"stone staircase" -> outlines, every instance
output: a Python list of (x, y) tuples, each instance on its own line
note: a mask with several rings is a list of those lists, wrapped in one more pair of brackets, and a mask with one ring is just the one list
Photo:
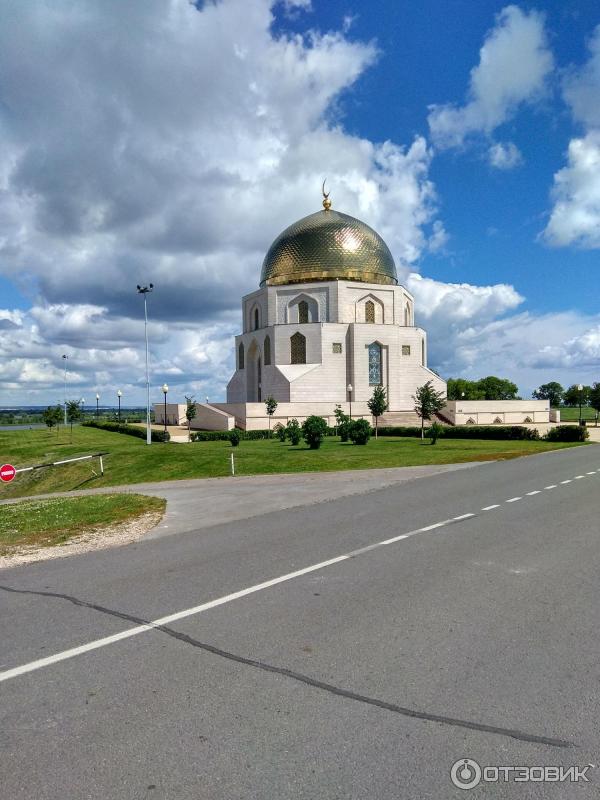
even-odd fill
[(385, 412), (379, 419), (379, 427), (385, 427), (408, 426), (421, 426), (421, 420), (415, 412), (406, 411), (404, 412)]

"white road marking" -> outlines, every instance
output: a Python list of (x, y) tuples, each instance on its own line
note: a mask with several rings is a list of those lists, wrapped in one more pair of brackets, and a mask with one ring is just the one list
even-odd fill
[[(85, 644), (0, 672), (0, 682), (20, 676), (109, 645), (170, 624), (177, 621), (229, 603), (263, 590), (328, 567), (371, 551), (400, 541), (419, 534), (443, 527), (455, 521), (460, 521), (476, 515), (470, 512), (450, 519), (445, 520), (369, 545), (330, 559), (306, 567), (204, 603), (120, 632), (116, 634), (89, 642)], [(481, 508), (482, 512), (501, 507), (498, 503)], [(520, 495), (504, 502), (512, 503), (522, 499)], [(570, 484), (573, 479), (565, 479), (561, 484)], [(555, 483), (544, 488), (548, 489), (558, 488)], [(526, 494), (531, 495), (539, 494), (539, 489)], [(581, 474), (577, 479), (585, 477)], [(595, 474), (593, 471), (586, 474)]]
[[(23, 665), (0, 672), (0, 682), (8, 680), (112, 644), (158, 628), (231, 602), (263, 590), (328, 567), (371, 551), (416, 535), (442, 527), (455, 520), (448, 519), (443, 521), (424, 527), (369, 545), (357, 549), (336, 557), (309, 566), (204, 603), (123, 631), (119, 633), (90, 642)], [(465, 516), (475, 516), (471, 514)]]
[(535, 491), (527, 492), (527, 496), (531, 496), (536, 495), (540, 493), (540, 490), (533, 490)]
[(580, 479), (585, 478), (585, 475), (579, 475), (575, 477), (575, 481), (576, 480)]
[(595, 469), (594, 471), (590, 471), (585, 474), (590, 475), (596, 474), (596, 473)]

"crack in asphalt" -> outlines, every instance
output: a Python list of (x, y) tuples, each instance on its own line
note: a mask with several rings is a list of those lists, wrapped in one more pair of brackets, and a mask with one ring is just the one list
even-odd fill
[(295, 671), (242, 656), (201, 641), (164, 625), (157, 625), (140, 617), (85, 601), (70, 595), (55, 592), (21, 589), (0, 585), (0, 590), (17, 594), (26, 594), (65, 600), (77, 606), (91, 609), (110, 616), (140, 625), (146, 625), (177, 640), (224, 659), (269, 673), (279, 675), (334, 695), (396, 713), (405, 717), (512, 738), (517, 740), (561, 748), (577, 747), (576, 743), (566, 740), (532, 734), (516, 729), (507, 728), (416, 710), (354, 692), (319, 680)]

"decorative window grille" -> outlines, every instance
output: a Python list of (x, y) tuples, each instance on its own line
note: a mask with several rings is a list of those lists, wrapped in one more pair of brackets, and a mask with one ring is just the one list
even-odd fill
[(497, 416), (494, 420), (494, 424), (500, 424), (502, 423), (502, 419), (501, 418)]
[(467, 420), (466, 424), (472, 425), (476, 424), (475, 420), (472, 417)]
[(264, 362), (265, 366), (267, 365), (271, 365), (271, 348), (270, 337), (266, 335), (264, 342)]
[(375, 305), (373, 301), (370, 300), (365, 303), (365, 321), (368, 323), (375, 323)]
[(342, 343), (333, 343), (332, 346), (332, 352), (335, 354), (341, 354), (342, 352)]
[(422, 364), (424, 367), (425, 363), (425, 341), (424, 338), (421, 342), (421, 356)]
[(254, 330), (257, 330), (259, 327), (259, 313), (258, 309), (254, 309)]
[(297, 332), (291, 336), (290, 342), (291, 348), (291, 364), (306, 364), (306, 338), (301, 334)]
[(244, 370), (244, 347), (243, 343), (240, 342), (238, 349), (238, 369), (242, 370), (243, 368)]
[(382, 357), (381, 346), (377, 343), (373, 343), (368, 346), (369, 385), (382, 385)]
[(405, 356), (410, 356), (411, 354), (411, 346), (409, 345), (402, 345), (402, 355)]
[(309, 323), (308, 308), (308, 303), (305, 301), (301, 301), (298, 305), (298, 315), (300, 324)]
[(527, 416), (524, 420), (524, 423), (529, 424), (531, 424), (533, 421), (531, 417)]

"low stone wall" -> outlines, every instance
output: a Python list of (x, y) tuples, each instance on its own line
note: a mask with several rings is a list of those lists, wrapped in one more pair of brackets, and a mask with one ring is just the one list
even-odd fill
[(502, 424), (509, 425), (544, 423), (550, 423), (550, 406), (547, 400), (468, 401), (462, 400), (460, 401), (448, 401), (440, 414), (452, 424), (457, 425), (465, 425), (469, 424), (484, 425)]
[(236, 425), (234, 416), (212, 404), (198, 403), (196, 407), (196, 413), (194, 417), (191, 421), (191, 428), (198, 430), (225, 431), (232, 430)]

